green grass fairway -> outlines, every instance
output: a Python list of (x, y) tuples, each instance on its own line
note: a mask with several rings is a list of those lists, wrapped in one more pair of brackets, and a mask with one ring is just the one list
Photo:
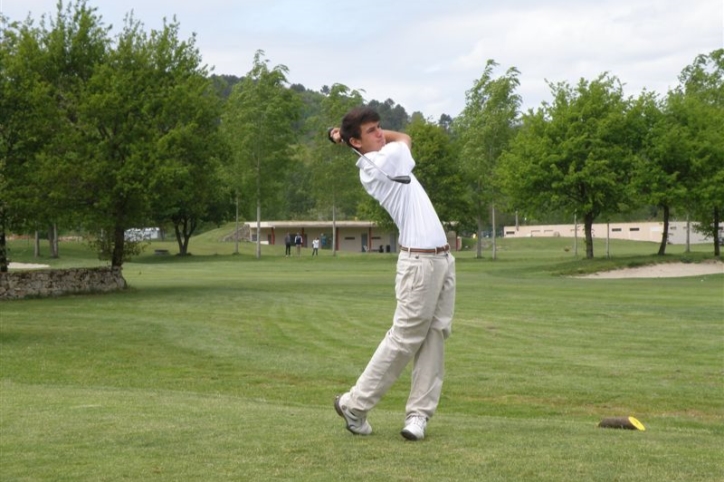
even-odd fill
[[(264, 247), (262, 259), (254, 259), (254, 245), (243, 244), (240, 256), (213, 231), (191, 240), (192, 257), (154, 256), (153, 247), (177, 251), (174, 243), (156, 243), (123, 269), (130, 288), (122, 293), (0, 302), (0, 481), (15, 481), (506, 481), (724, 481), (724, 275), (655, 279), (582, 279), (561, 275), (658, 262), (656, 243), (611, 242), (611, 258), (606, 260), (604, 242), (597, 241), (594, 260), (573, 259), (570, 239), (499, 240), (498, 260), (475, 260), (471, 251), (457, 254), (458, 296), (453, 333), (447, 344), (447, 376), (439, 411), (429, 424), (426, 439), (413, 444), (400, 437), (409, 382), (409, 368), (369, 417), (375, 433), (368, 437), (351, 436), (332, 407), (333, 398), (353, 385), (390, 324), (394, 303), (395, 254), (358, 254), (321, 252), (319, 257), (284, 258), (283, 247)], [(34, 258), (28, 241), (12, 241), (10, 257), (14, 261), (49, 264), (55, 267), (100, 265), (82, 244), (61, 243), (61, 259)], [(596, 428), (603, 417), (635, 415), (646, 427), (646, 432)], [(674, 245), (663, 261), (710, 259), (711, 246), (697, 246), (691, 255)]]

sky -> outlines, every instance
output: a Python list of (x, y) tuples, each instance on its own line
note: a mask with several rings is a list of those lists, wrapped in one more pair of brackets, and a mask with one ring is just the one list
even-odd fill
[[(194, 35), (203, 61), (214, 73), (242, 76), (251, 70), (255, 52), (262, 49), (270, 66), (286, 65), (289, 82), (317, 91), (337, 83), (361, 91), (365, 100), (393, 100), (409, 113), (420, 112), (428, 119), (437, 120), (442, 113), (456, 117), (465, 107), (467, 91), (480, 79), (489, 58), (499, 64), (492, 75), (501, 76), (510, 68), (518, 69), (523, 110), (534, 109), (552, 98), (549, 83), (577, 84), (581, 78), (590, 82), (605, 72), (618, 78), (624, 85), (625, 95), (636, 96), (645, 90), (663, 94), (677, 86), (679, 73), (698, 56), (724, 47), (724, 0), (368, 0), (359, 2), (306, 0), (87, 0), (107, 24), (113, 25), (112, 35), (120, 32), (125, 16), (132, 11), (147, 31), (162, 28), (164, 18), (178, 20), (182, 40)], [(57, 0), (0, 0), (0, 11), (11, 20), (24, 21), (29, 15), (37, 24), (43, 14), (55, 16)]]

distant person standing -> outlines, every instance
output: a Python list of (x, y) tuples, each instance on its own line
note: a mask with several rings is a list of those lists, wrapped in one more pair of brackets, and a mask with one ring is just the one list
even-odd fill
[(320, 244), (320, 241), (318, 237), (315, 237), (312, 243), (313, 250), (312, 255), (313, 256), (318, 256), (318, 252)]
[(287, 257), (291, 256), (292, 237), (290, 233), (288, 232), (287, 231), (285, 238), (285, 257)]
[(296, 250), (297, 256), (301, 256), (301, 247), (303, 243), (303, 238), (298, 232), (295, 237), (294, 243), (296, 247)]

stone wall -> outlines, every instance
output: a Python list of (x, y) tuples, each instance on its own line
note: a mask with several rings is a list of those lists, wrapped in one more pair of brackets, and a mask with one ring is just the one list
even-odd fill
[(104, 268), (73, 268), (69, 269), (12, 271), (5, 273), (0, 273), (0, 300), (19, 299), (30, 297), (49, 297), (79, 293), (107, 292), (125, 289), (127, 285), (120, 268), (102, 267)]

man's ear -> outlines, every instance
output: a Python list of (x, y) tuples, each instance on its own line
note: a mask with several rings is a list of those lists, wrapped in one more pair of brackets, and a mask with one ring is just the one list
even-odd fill
[(360, 149), (362, 145), (362, 141), (359, 139), (352, 137), (349, 140), (349, 144), (353, 147), (357, 149)]

